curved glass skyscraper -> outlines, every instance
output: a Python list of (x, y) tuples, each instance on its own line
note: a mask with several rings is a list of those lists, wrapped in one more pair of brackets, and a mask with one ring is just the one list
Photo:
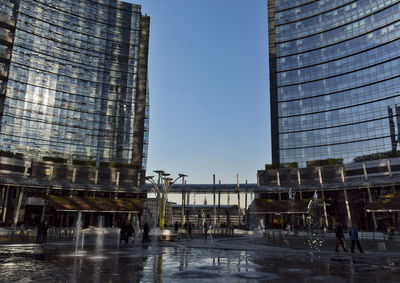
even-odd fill
[(149, 17), (141, 15), (141, 6), (113, 0), (4, 0), (0, 5), (3, 19), (15, 21), (15, 26), (7, 25), (5, 21), (0, 26), (0, 35), (14, 37), (9, 43), (0, 40), (0, 52), (11, 56), (0, 59), (0, 69), (8, 73), (0, 78), (6, 89), (1, 98), (0, 151), (10, 154), (22, 154), (26, 159), (40, 160), (46, 157), (87, 161), (106, 162), (115, 162), (132, 164), (139, 169), (146, 167), (148, 99), (147, 74), (147, 63), (149, 28)]
[(343, 158), (344, 163), (349, 163), (363, 155), (396, 153), (400, 148), (400, 1), (392, 0), (339, 0), (335, 1), (327, 0), (314, 1), (304, 0), (269, 0), (269, 36), (271, 111), (273, 162), (276, 165), (297, 161), (299, 167), (304, 167), (307, 161), (335, 158)]

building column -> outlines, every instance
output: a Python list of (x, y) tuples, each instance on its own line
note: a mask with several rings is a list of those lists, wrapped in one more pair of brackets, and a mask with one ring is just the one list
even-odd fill
[(3, 203), (3, 209), (2, 222), (4, 223), (6, 220), (7, 208), (8, 204), (9, 192), (10, 189), (8, 184), (5, 191), (5, 197)]
[(185, 223), (185, 194), (183, 186), (182, 188), (182, 198), (181, 213), (181, 222), (182, 228)]
[[(374, 227), (374, 231), (378, 230), (377, 229), (377, 225), (375, 212), (371, 212), (372, 214), (373, 223)], [(367, 190), (369, 202), (372, 203), (372, 197), (370, 189), (370, 187), (371, 186), (367, 185)]]
[(345, 203), (347, 215), (347, 223), (348, 227), (351, 227), (352, 225), (351, 216), (351, 212), (350, 210), (348, 198), (347, 191), (345, 188), (344, 191)]
[(24, 191), (24, 187), (21, 187), (19, 191), (19, 193), (17, 205), (15, 208), (14, 215), (14, 220), (13, 224), (14, 230), (17, 225), (20, 212), (20, 210), (22, 202)]
[(1, 194), (1, 200), (2, 208), (4, 206), (5, 192), (5, 187), (3, 184)]
[(1, 194), (1, 209), (2, 207), (1, 213), (3, 213), (4, 208), (5, 192), (5, 187), (3, 184)]
[(241, 221), (241, 217), (240, 202), (240, 189), (239, 178), (239, 174), (237, 174), (237, 186), (238, 202), (238, 225), (240, 226)]
[(323, 203), (324, 214), (325, 224), (325, 232), (328, 228), (328, 218), (327, 214), (326, 205), (325, 199), (324, 192), (322, 189), (321, 191)]
[(48, 197), (49, 191), (51, 189), (47, 188), (46, 189), (44, 201), (44, 204), (42, 210), (41, 221), (42, 223), (45, 219), (45, 213), (47, 198), (46, 200), (47, 195)]
[(213, 226), (216, 227), (217, 220), (216, 217), (216, 189), (215, 174), (213, 176)]
[(245, 208), (245, 216), (247, 227), (249, 223), (248, 218), (248, 213), (247, 209), (248, 211), (247, 204), (248, 206), (247, 201), (248, 196), (247, 191), (247, 190), (246, 188), (245, 195), (245, 206), (244, 204)]
[(219, 190), (218, 195), (218, 222), (219, 226), (221, 224), (220, 219), (220, 213), (221, 209), (220, 205), (221, 197), (221, 193)]

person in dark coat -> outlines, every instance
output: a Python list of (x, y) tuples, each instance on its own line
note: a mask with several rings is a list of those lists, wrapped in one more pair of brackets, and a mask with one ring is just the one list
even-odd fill
[(361, 252), (359, 253), (364, 253), (363, 249), (361, 247), (360, 243), (358, 239), (358, 232), (357, 227), (354, 223), (353, 225), (350, 229), (349, 234), (352, 241), (351, 250), (352, 253), (354, 253), (355, 248), (355, 244), (357, 244), (358, 250)]
[(39, 223), (37, 231), (36, 243), (37, 243), (41, 244), (42, 242), (43, 235), (44, 229), (44, 222), (40, 222), (42, 223)]
[(204, 225), (204, 239), (207, 239), (208, 233), (208, 226), (206, 222), (205, 221), (203, 227)]
[(47, 234), (48, 230), (48, 226), (43, 220), (43, 233), (41, 241), (41, 243), (46, 243), (47, 241)]
[(120, 234), (120, 244), (124, 239), (126, 242), (126, 244), (128, 240), (127, 231), (127, 225), (124, 221), (121, 225)]
[(192, 224), (190, 221), (187, 226), (188, 238), (193, 239), (192, 234)]
[(335, 232), (336, 236), (336, 247), (335, 251), (338, 252), (340, 251), (338, 249), (339, 247), (340, 244), (345, 252), (349, 251), (345, 248), (343, 240), (344, 240), (344, 236), (342, 227), (340, 223), (339, 223), (336, 228)]
[(135, 232), (135, 230), (132, 224), (133, 223), (129, 223), (127, 226), (127, 232), (126, 243), (129, 243), (130, 239), (132, 243), (134, 243), (133, 236), (133, 235)]
[(147, 222), (145, 222), (143, 229), (143, 235), (142, 242), (145, 243), (150, 243), (149, 232), (149, 227)]
[(176, 221), (174, 226), (175, 234), (177, 234), (178, 233), (179, 225), (177, 221)]

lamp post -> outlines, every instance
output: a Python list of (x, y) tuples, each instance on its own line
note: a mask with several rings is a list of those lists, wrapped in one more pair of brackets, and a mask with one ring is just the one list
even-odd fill
[(172, 186), (177, 180), (186, 176), (187, 175), (181, 174), (174, 180), (170, 177), (170, 174), (166, 173), (162, 170), (158, 170), (154, 173), (158, 174), (158, 178), (157, 183), (154, 179), (154, 176), (149, 176), (145, 177), (145, 180), (151, 183), (153, 191), (156, 195), (157, 206), (157, 210), (156, 214), (158, 219), (158, 225), (160, 230), (164, 230), (165, 214), (165, 210), (167, 198), (169, 191)]

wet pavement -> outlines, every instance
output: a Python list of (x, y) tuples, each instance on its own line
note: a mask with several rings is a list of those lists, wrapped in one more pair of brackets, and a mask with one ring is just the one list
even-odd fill
[(206, 240), (197, 239), (190, 241), (184, 240), (176, 242), (153, 242), (149, 245), (121, 245), (118, 250), (115, 245), (97, 246), (93, 244), (76, 251), (73, 245), (66, 243), (53, 243), (45, 245), (29, 244), (0, 245), (0, 282), (189, 282), (258, 282), (262, 281), (275, 282), (386, 282), (398, 282), (400, 275), (400, 253), (390, 252), (369, 252), (362, 254), (341, 253), (325, 250), (320, 251), (303, 249), (293, 249), (267, 246), (256, 238), (241, 237), (237, 238)]

